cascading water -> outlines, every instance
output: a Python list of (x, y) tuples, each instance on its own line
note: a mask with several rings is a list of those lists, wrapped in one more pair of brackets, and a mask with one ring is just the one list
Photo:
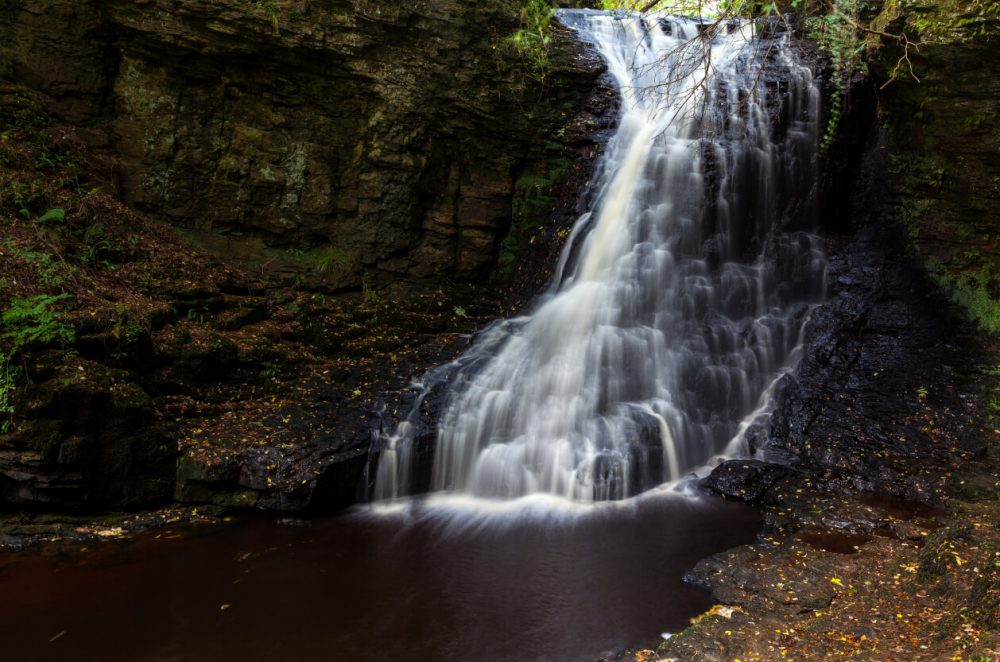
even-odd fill
[[(497, 499), (545, 492), (581, 501), (621, 499), (679, 477), (717, 456), (745, 453), (744, 429), (768, 409), (770, 387), (792, 364), (809, 308), (823, 296), (825, 263), (819, 240), (801, 229), (812, 226), (811, 202), (816, 175), (819, 93), (810, 69), (800, 61), (787, 33), (764, 34), (759, 22), (712, 23), (664, 16), (565, 10), (558, 17), (601, 53), (618, 85), (622, 100), (619, 128), (607, 148), (593, 208), (578, 221), (549, 292), (539, 300), (529, 316), (493, 325), (457, 366), (438, 430), (430, 487)], [(376, 479), (375, 499), (405, 495), (411, 483), (412, 426), (407, 421), (386, 441)]]

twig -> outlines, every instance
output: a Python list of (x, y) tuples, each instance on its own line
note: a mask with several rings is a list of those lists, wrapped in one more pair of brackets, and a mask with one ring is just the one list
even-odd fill
[[(909, 51), (911, 46), (917, 52), (919, 52), (919, 42), (912, 42), (905, 33), (895, 34), (889, 33), (871, 28), (860, 24), (850, 16), (835, 9), (837, 15), (841, 17), (844, 21), (857, 30), (870, 34), (893, 40), (903, 47), (903, 53), (897, 62), (893, 70), (893, 74), (901, 69), (905, 61), (910, 75), (915, 81), (919, 83), (921, 79), (914, 73), (913, 64), (909, 57)], [(890, 77), (879, 89), (884, 89), (896, 78)]]

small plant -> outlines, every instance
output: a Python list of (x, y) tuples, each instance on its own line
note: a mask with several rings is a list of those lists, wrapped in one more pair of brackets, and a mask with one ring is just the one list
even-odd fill
[(280, 369), (278, 365), (270, 361), (262, 361), (260, 372), (261, 376), (267, 379), (274, 379), (280, 374)]
[(4, 329), (3, 336), (9, 340), (10, 352), (0, 351), (0, 415), (3, 419), (0, 423), (0, 433), (5, 433), (10, 429), (11, 417), (14, 412), (13, 397), (23, 372), (21, 368), (13, 364), (14, 357), (28, 346), (58, 344), (64, 348), (76, 338), (73, 328), (61, 321), (51, 307), (68, 298), (68, 294), (54, 295), (43, 294), (23, 299), (12, 299), (9, 307), (0, 317), (0, 321)]
[(107, 235), (104, 227), (99, 223), (95, 223), (87, 227), (82, 238), (83, 247), (77, 257), (82, 262), (93, 262), (97, 261), (108, 252), (112, 251), (114, 247)]
[(349, 260), (349, 254), (344, 250), (334, 246), (322, 247), (308, 252), (307, 257), (308, 261), (319, 271), (325, 274), (331, 272), (336, 268), (347, 264)]
[(38, 218), (36, 222), (40, 224), (53, 223), (60, 223), (66, 219), (66, 211), (63, 209), (57, 208), (55, 209), (51, 209)]
[(350, 254), (345, 250), (333, 245), (327, 245), (305, 250), (298, 248), (290, 248), (286, 251), (290, 257), (296, 261), (301, 263), (322, 274), (327, 274), (350, 263)]
[(988, 422), (995, 429), (1000, 423), (1000, 365), (995, 366), (990, 366), (982, 370), (983, 374), (988, 378), (986, 410)]
[(362, 294), (364, 302), (369, 305), (376, 305), (379, 300), (379, 294), (372, 286), (370, 274), (365, 273), (362, 277)]
[(269, 18), (276, 33), (280, 31), (280, 22), (282, 14), (281, 9), (274, 0), (253, 0), (253, 7), (264, 12)]
[(456, 306), (452, 309), (455, 315), (460, 318), (467, 318), (467, 313), (464, 307)]
[(189, 308), (186, 315), (188, 320), (195, 321), (199, 323), (204, 323), (205, 320), (210, 311), (207, 304), (197, 308), (193, 307)]
[(12, 341), (11, 355), (31, 345), (43, 345), (58, 344), (64, 347), (74, 341), (75, 333), (72, 327), (62, 322), (51, 307), (69, 298), (68, 294), (53, 295), (43, 294), (23, 299), (12, 299), (9, 307), (0, 317), (0, 321), (5, 329), (3, 335)]
[(11, 423), (11, 418), (14, 412), (13, 398), (21, 372), (20, 368), (12, 364), (10, 356), (0, 350), (0, 418), (0, 433), (5, 433), (9, 431)]

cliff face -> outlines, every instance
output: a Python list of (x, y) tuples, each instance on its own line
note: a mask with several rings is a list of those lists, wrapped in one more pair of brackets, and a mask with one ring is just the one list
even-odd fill
[(0, 3), (0, 76), (46, 93), (54, 99), (53, 110), (73, 124), (94, 122), (102, 115), (109, 101), (110, 81), (118, 64), (110, 43), (113, 39), (111, 26), (105, 21), (101, 2), (94, 0), (48, 2), (44, 0), (5, 0)]
[(905, 35), (920, 46), (905, 51), (901, 45), (889, 43), (878, 50), (870, 66), (879, 89), (879, 127), (870, 139), (863, 181), (866, 199), (861, 211), (874, 219), (885, 217), (900, 221), (933, 279), (963, 307), (975, 323), (994, 334), (1000, 334), (1000, 255), (996, 202), (1000, 194), (1000, 118), (997, 114), (1000, 84), (995, 74), (1000, 64), (996, 43), (1000, 35), (1000, 7), (976, 0), (919, 0), (909, 3), (887, 2), (874, 24), (879, 30)]
[(121, 161), (115, 174), (124, 200), (138, 210), (200, 233), (225, 234), (224, 248), (283, 272), (305, 271), (320, 262), (326, 286), (358, 286), (366, 273), (412, 278), (478, 279), (489, 272), (510, 221), (514, 183), (528, 164), (543, 158), (542, 134), (582, 102), (595, 80), (592, 64), (578, 65), (566, 35), (556, 41), (556, 69), (545, 91), (527, 78), (526, 65), (511, 55), (507, 38), (518, 29), (517, 3), (506, 1), (443, 0), (407, 2), (336, 0), (262, 3), (245, 0), (65, 0), (6, 4), (0, 13), (4, 73), (55, 98), (55, 110), (70, 121), (105, 125)]

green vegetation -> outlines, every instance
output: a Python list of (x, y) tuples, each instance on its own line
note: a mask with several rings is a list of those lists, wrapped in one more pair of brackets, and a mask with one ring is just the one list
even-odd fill
[(38, 218), (36, 222), (41, 224), (48, 223), (60, 223), (64, 221), (66, 217), (66, 211), (63, 209), (51, 209), (40, 217)]
[(64, 322), (54, 309), (57, 304), (69, 298), (69, 294), (52, 295), (42, 294), (23, 299), (13, 299), (0, 316), (0, 323), (4, 330), (2, 334), (8, 346), (5, 350), (0, 350), (0, 416), (4, 417), (0, 423), (0, 432), (8, 432), (14, 411), (13, 399), (18, 383), (25, 371), (12, 363), (27, 348), (51, 345), (55, 344), (64, 348), (73, 342), (75, 335), (73, 328)]
[(522, 94), (527, 86), (526, 76), (539, 81), (544, 81), (549, 72), (549, 46), (551, 39), (551, 29), (554, 10), (547, 0), (525, 0), (519, 13), (520, 27), (512, 34), (504, 38), (494, 34), (493, 47), (499, 70), (509, 70), (513, 64), (515, 69), (523, 70), (523, 75), (514, 79), (511, 84), (512, 90), (515, 94)]
[(948, 291), (952, 292), (953, 299), (968, 312), (972, 319), (984, 330), (992, 334), (1000, 335), (1000, 301), (991, 293), (1000, 290), (1000, 275), (996, 274), (989, 266), (964, 274), (952, 274), (938, 266), (937, 270), (933, 270), (934, 264), (932, 260), (931, 265), (932, 269), (931, 274), (937, 283)]
[(500, 245), (494, 279), (499, 282), (506, 282), (512, 275), (516, 266), (526, 252), (532, 241), (537, 227), (552, 210), (555, 200), (552, 190), (564, 182), (569, 172), (570, 161), (564, 157), (555, 160), (554, 165), (548, 169), (523, 175), (515, 181), (512, 205), (511, 227)]
[(920, 34), (921, 43), (928, 44), (936, 42), (956, 41), (960, 42), (978, 38), (989, 38), (991, 29), (990, 22), (1000, 17), (1000, 3), (995, 0), (951, 0), (943, 4), (946, 11), (932, 12), (922, 10), (914, 0), (903, 0), (902, 9), (906, 11), (908, 24)]
[(12, 345), (11, 355), (28, 346), (58, 344), (63, 347), (71, 343), (76, 338), (72, 327), (62, 322), (53, 307), (70, 297), (66, 293), (58, 295), (39, 294), (25, 299), (13, 299), (6, 310), (0, 316), (4, 329), (3, 335), (10, 340)]
[(1000, 364), (993, 366), (989, 366), (982, 370), (988, 381), (987, 388), (987, 409), (988, 425), (995, 430), (1000, 423)]
[(305, 250), (294, 248), (288, 250), (288, 254), (295, 260), (321, 274), (328, 274), (339, 268), (347, 266), (351, 260), (350, 254), (345, 250), (333, 245), (326, 245)]
[(750, 15), (755, 5), (748, 0), (735, 0), (731, 2), (723, 2), (710, 6), (702, 0), (661, 0), (655, 3), (648, 0), (601, 0), (601, 9), (612, 11), (663, 11), (682, 16), (698, 16), (715, 17), (719, 15), (731, 16)]
[(282, 10), (274, 0), (252, 0), (251, 4), (254, 9), (263, 12), (270, 20), (276, 33), (280, 30), (280, 24), (282, 16)]
[(830, 57), (830, 80), (833, 88), (829, 100), (829, 114), (821, 145), (821, 151), (827, 151), (837, 136), (846, 96), (852, 80), (855, 76), (868, 74), (864, 57), (866, 43), (859, 22), (860, 0), (833, 0), (824, 13), (806, 18), (809, 37), (817, 42)]
[[(983, 331), (1000, 336), (1000, 276), (994, 259), (988, 254), (994, 239), (991, 235), (980, 235), (964, 218), (952, 219), (942, 218), (941, 196), (949, 175), (949, 167), (943, 157), (934, 152), (899, 152), (888, 157), (889, 169), (898, 180), (903, 195), (898, 210), (914, 249), (921, 254), (930, 276), (969, 316)], [(946, 250), (928, 245), (939, 234), (952, 235)], [(960, 252), (951, 247), (956, 245), (962, 247)]]
[(528, 69), (534, 77), (540, 80), (544, 80), (550, 67), (548, 51), (550, 40), (550, 27), (553, 15), (553, 8), (547, 0), (525, 0), (520, 12), (520, 28), (508, 38), (507, 43), (522, 61), (526, 62)]
[(21, 246), (13, 239), (7, 239), (0, 246), (0, 255), (18, 260), (25, 263), (31, 267), (43, 287), (48, 290), (59, 289), (65, 281), (73, 275), (75, 269), (64, 261), (58, 259), (49, 252), (44, 252)]
[(11, 418), (15, 411), (13, 403), (13, 398), (21, 372), (20, 368), (12, 363), (10, 355), (0, 351), (0, 433), (5, 433), (10, 429)]

